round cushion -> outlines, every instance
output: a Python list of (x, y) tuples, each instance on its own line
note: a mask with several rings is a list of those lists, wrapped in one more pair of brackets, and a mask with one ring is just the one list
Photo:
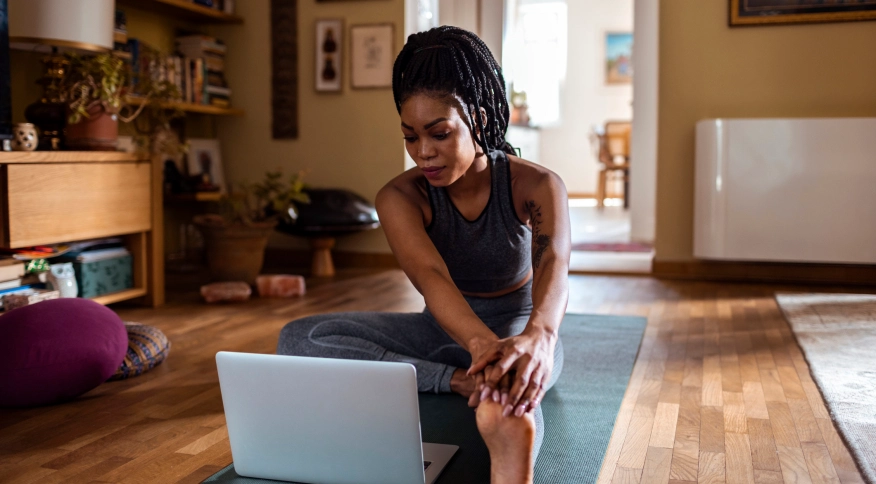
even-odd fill
[(162, 331), (155, 327), (136, 323), (126, 322), (127, 335), (128, 341), (126, 354), (121, 365), (110, 378), (110, 380), (120, 380), (139, 375), (149, 370), (162, 362), (168, 355), (170, 348), (170, 343)]
[(44, 301), (12, 310), (0, 316), (0, 406), (32, 406), (56, 403), (72, 399), (98, 386), (116, 372), (123, 359), (128, 345), (127, 333), (123, 322), (113, 311), (91, 300), (78, 298), (64, 298)]

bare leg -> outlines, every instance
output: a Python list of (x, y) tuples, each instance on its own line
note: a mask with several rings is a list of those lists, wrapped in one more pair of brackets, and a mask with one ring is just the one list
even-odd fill
[(477, 408), (477, 426), (489, 450), (491, 462), (491, 484), (533, 484), (533, 464), (532, 455), (535, 436), (535, 422), (531, 412), (526, 413), (521, 417), (512, 416), (504, 417), (502, 413), (503, 407), (491, 399), (481, 401)]

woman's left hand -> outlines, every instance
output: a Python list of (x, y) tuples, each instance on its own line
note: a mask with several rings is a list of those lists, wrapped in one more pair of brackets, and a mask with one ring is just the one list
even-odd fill
[[(493, 351), (482, 355), (478, 360), (473, 362), (467, 373), (473, 375), (483, 372), (483, 390), (476, 387), (476, 391), (489, 396), (497, 391), (507, 391), (507, 398), (500, 398), (507, 401), (504, 405), (503, 414), (508, 417), (512, 412), (518, 417), (535, 408), (542, 399), (552, 372), (556, 338), (540, 332), (526, 330), (519, 335), (500, 340)], [(513, 383), (509, 391), (500, 387), (500, 380), (510, 372), (514, 374)]]

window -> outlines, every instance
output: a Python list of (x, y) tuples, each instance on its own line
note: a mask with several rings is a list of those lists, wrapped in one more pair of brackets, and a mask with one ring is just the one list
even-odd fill
[(567, 53), (567, 7), (565, 1), (536, 2), (532, 0), (519, 0), (516, 8), (512, 7), (509, 12), (510, 34), (506, 40), (504, 56), (506, 65), (504, 68), (506, 80), (513, 84), (514, 91), (524, 91), (526, 95), (531, 124), (541, 126), (558, 124), (561, 120), (560, 99), (560, 89), (566, 75)]

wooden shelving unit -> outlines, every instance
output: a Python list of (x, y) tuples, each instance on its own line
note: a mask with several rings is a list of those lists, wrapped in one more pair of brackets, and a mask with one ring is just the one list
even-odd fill
[(92, 298), (90, 299), (101, 304), (106, 305), (145, 296), (147, 294), (147, 290), (143, 288), (134, 288), (132, 289), (124, 290)]
[[(165, 103), (165, 107), (169, 109), (179, 109), (188, 113), (193, 113), (214, 115), (227, 116), (242, 116), (246, 113), (242, 109), (232, 108), (223, 108), (215, 106), (189, 103)], [(129, 104), (135, 105), (139, 105), (143, 103), (144, 99), (130, 95), (126, 100)]]
[(150, 156), (145, 154), (109, 151), (39, 151), (21, 152), (0, 152), (0, 164), (15, 164), (24, 163), (28, 164), (47, 163), (99, 163), (150, 162)]
[(80, 151), (35, 151), (31, 152), (0, 152), (0, 187), (4, 200), (0, 207), (0, 246), (12, 248), (29, 247), (35, 245), (62, 243), (106, 237), (121, 237), (132, 258), (133, 288), (92, 298), (96, 302), (104, 304), (139, 298), (141, 302), (154, 306), (164, 304), (164, 267), (161, 159), (144, 155), (120, 152)]
[(165, 15), (173, 16), (200, 23), (239, 24), (243, 24), (243, 18), (237, 15), (229, 14), (210, 8), (196, 4), (191, 1), (183, 0), (117, 0), (117, 4), (155, 12)]

